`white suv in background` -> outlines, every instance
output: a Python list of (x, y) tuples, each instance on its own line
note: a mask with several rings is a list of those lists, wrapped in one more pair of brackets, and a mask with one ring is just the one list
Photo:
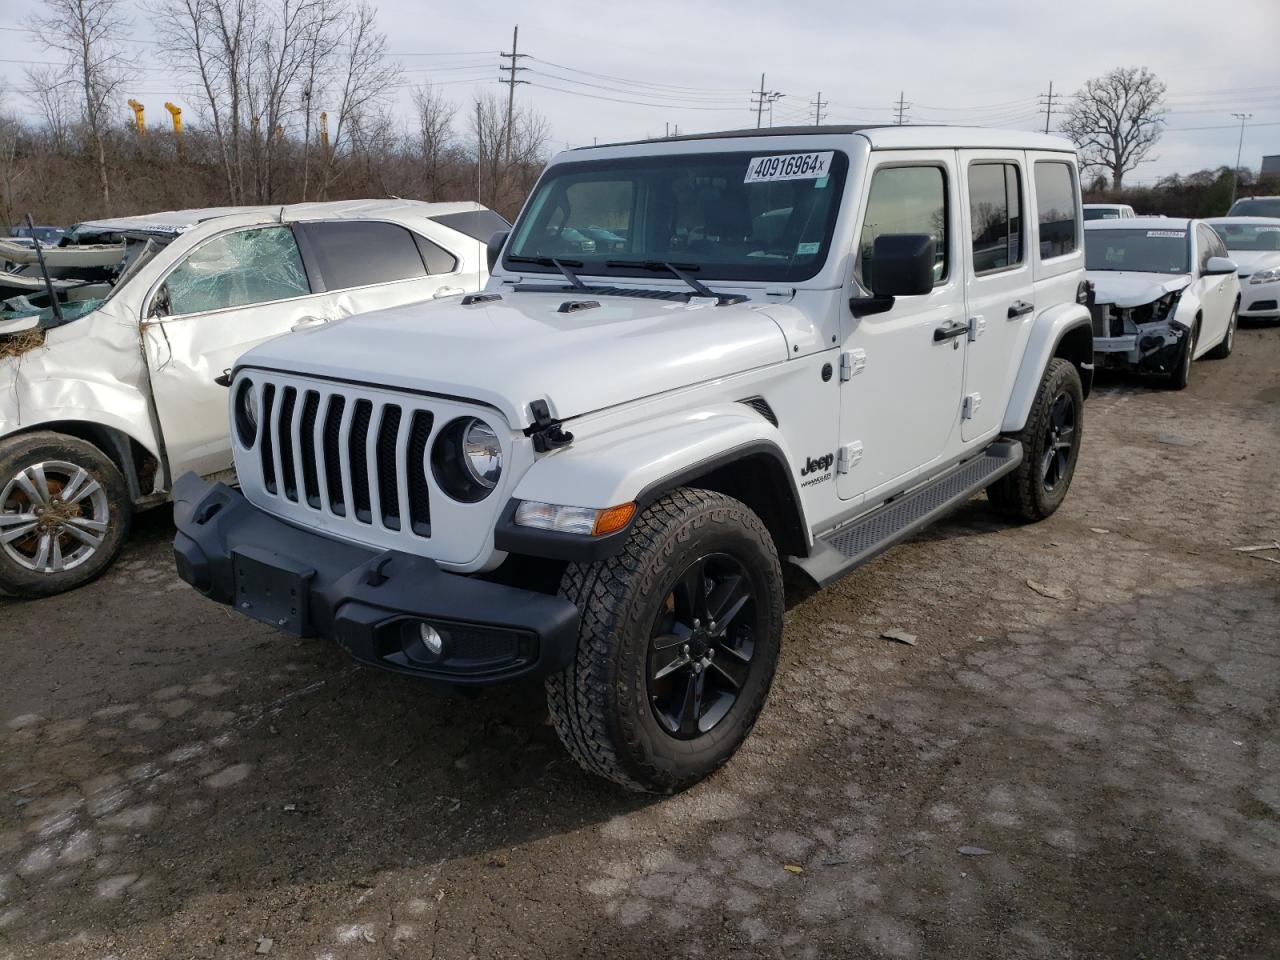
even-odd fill
[(37, 250), (0, 242), (0, 259), (14, 265), (0, 274), (0, 590), (32, 597), (77, 587), (105, 569), (125, 539), (133, 510), (167, 501), (172, 477), (191, 471), (206, 477), (231, 471), (224, 374), (247, 349), (284, 333), (325, 325), (350, 315), (475, 290), (488, 278), (482, 241), (507, 222), (475, 203), (430, 204), (404, 200), (369, 200), (268, 207), (203, 209), (82, 223), (57, 248)]
[(1124, 204), (1112, 204), (1095, 203), (1083, 205), (1083, 213), (1085, 221), (1124, 219), (1135, 219), (1135, 212), (1131, 206)]

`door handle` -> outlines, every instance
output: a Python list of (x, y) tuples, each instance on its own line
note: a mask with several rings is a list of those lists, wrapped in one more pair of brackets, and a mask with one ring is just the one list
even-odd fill
[(434, 292), (433, 299), (437, 299), (450, 296), (461, 294), (465, 292), (462, 288), (447, 286), (440, 288)]
[(1034, 310), (1034, 305), (1020, 300), (1015, 302), (1009, 307), (1007, 317), (1012, 320), (1030, 313)]
[(968, 335), (969, 327), (967, 323), (956, 321), (942, 327), (935, 328), (933, 335), (933, 341), (936, 343), (952, 340), (957, 337)]
[(323, 325), (329, 322), (331, 318), (314, 316), (304, 316), (291, 326), (291, 331), (299, 331)]

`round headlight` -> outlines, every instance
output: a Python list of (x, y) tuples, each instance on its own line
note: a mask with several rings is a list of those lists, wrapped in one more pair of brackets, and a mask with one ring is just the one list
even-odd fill
[(436, 480), (442, 490), (455, 500), (467, 503), (478, 502), (490, 494), (497, 484), (502, 468), (502, 450), (496, 431), (487, 423), (477, 418), (463, 417), (450, 422), (438, 434), (430, 454), (431, 467)]
[(493, 489), (500, 475), (502, 462), (501, 448), (494, 430), (482, 420), (473, 419), (462, 433), (463, 461), (472, 479), (486, 488)]
[(243, 379), (237, 387), (234, 410), (234, 419), (241, 444), (246, 447), (252, 446), (257, 434), (257, 427), (260, 413), (258, 395), (251, 380)]

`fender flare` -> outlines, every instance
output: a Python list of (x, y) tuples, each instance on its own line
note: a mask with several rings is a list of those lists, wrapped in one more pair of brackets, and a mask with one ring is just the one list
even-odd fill
[(1004, 433), (1016, 433), (1024, 427), (1045, 369), (1051, 359), (1058, 357), (1070, 360), (1080, 372), (1085, 396), (1090, 392), (1093, 369), (1093, 334), (1091, 313), (1086, 305), (1071, 302), (1056, 305), (1038, 314), (1020, 363), (1006, 409), (1001, 428)]
[(748, 471), (756, 483), (745, 482), (745, 499), (760, 494), (755, 508), (779, 541), (780, 554), (809, 552), (809, 529), (783, 436), (777, 428), (740, 404), (729, 402), (589, 435), (581, 425), (574, 428), (579, 437), (573, 445), (540, 458), (518, 482), (495, 527), (495, 548), (510, 553), (589, 563), (617, 553), (625, 544), (635, 520), (613, 534), (594, 538), (516, 526), (513, 517), (520, 501), (528, 500), (601, 509), (630, 502), (637, 503), (637, 514), (669, 491), (704, 479), (708, 488), (723, 489), (736, 474), (745, 478)]

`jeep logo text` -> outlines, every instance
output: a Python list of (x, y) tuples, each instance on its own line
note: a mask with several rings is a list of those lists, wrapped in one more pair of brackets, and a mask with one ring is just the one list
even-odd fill
[(801, 477), (828, 471), (831, 467), (834, 461), (834, 455), (829, 453), (816, 459), (810, 457), (806, 458), (806, 463), (804, 468), (800, 472)]

